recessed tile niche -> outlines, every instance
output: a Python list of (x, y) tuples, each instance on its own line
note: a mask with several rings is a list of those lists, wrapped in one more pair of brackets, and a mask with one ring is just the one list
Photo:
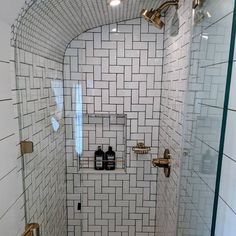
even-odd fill
[(80, 168), (87, 169), (94, 169), (94, 153), (97, 149), (100, 145), (105, 153), (110, 145), (116, 154), (116, 169), (126, 169), (126, 156), (127, 152), (126, 143), (127, 116), (124, 114), (83, 114), (83, 126), (82, 135), (83, 149), (82, 154), (80, 158)]

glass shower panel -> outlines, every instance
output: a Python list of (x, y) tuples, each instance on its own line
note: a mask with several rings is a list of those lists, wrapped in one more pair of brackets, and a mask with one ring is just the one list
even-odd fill
[(179, 210), (178, 225), (178, 235), (208, 236), (211, 235), (211, 227), (215, 189), (221, 130), (223, 112), (225, 89), (229, 54), (234, 1), (217, 1), (209, 0), (204, 2), (203, 5), (196, 8), (193, 13), (193, 27), (191, 43), (190, 62), (190, 70), (186, 100), (185, 115), (186, 113), (184, 144), (184, 154), (182, 160), (182, 169), (180, 183)]
[[(25, 212), (26, 224), (31, 223), (38, 223), (40, 226), (40, 233), (42, 236), (51, 235), (63, 235), (66, 231), (66, 187), (65, 183), (66, 179), (65, 140), (65, 129), (63, 118), (63, 87), (62, 64), (42, 57), (33, 53), (27, 52), (21, 49), (15, 49), (16, 60), (17, 88), (20, 136), (22, 155), (24, 191), (25, 197)], [(33, 145), (32, 151), (28, 146), (29, 144)]]
[[(78, 156), (81, 151), (80, 141), (81, 133), (80, 129), (82, 104), (80, 83), (76, 80), (80, 78), (80, 74), (75, 70), (76, 66), (77, 56), (69, 58), (65, 57), (65, 61), (59, 61), (60, 56), (59, 52), (55, 51), (55, 59), (48, 59), (41, 55), (42, 47), (46, 53), (50, 52), (47, 42), (48, 38), (44, 39), (42, 33), (42, 41), (38, 49), (30, 52), (15, 47), (16, 63), (16, 87), (18, 112), (19, 116), (20, 139), (24, 144), (33, 143), (33, 151), (26, 151), (22, 157), (25, 204), (25, 213), (26, 223), (38, 223), (40, 227), (40, 236), (63, 236), (76, 231), (76, 235), (80, 235), (81, 221), (81, 216), (79, 208), (81, 188), (80, 187), (80, 179), (78, 174)], [(48, 5), (43, 1), (35, 3), (27, 11), (26, 17), (22, 18), (21, 24), (32, 23), (29, 19), (35, 15), (37, 11), (50, 12), (44, 16), (48, 23), (47, 27), (40, 22), (35, 26), (29, 27), (29, 30), (36, 29), (54, 30), (56, 27), (60, 28), (64, 27), (64, 33), (72, 30), (68, 26), (69, 22), (76, 20), (75, 35), (80, 33), (79, 29), (84, 30), (81, 25), (82, 19), (82, 8), (77, 1), (71, 0), (65, 1), (51, 1)], [(72, 65), (69, 71), (67, 59), (73, 61)], [(74, 114), (72, 111), (71, 106), (76, 106)], [(72, 125), (76, 128), (76, 132), (73, 132)], [(71, 96), (73, 96), (75, 103), (72, 102)], [(57, 40), (64, 39), (62, 35)], [(72, 89), (70, 88), (69, 84), (73, 84)], [(75, 152), (71, 151), (75, 146)], [(60, 53), (65, 49), (61, 48)], [(70, 26), (73, 27), (75, 21)], [(75, 17), (78, 13), (79, 17)], [(66, 21), (66, 24), (61, 24)]]

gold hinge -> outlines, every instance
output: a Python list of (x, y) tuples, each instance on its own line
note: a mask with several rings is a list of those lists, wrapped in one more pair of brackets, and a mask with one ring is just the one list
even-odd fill
[(28, 153), (32, 153), (33, 151), (33, 142), (29, 141), (21, 141), (20, 144), (21, 150), (21, 154), (23, 155)]

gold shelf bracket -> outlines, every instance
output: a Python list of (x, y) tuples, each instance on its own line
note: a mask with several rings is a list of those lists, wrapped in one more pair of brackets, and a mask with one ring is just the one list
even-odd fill
[(138, 143), (137, 145), (132, 148), (132, 151), (133, 149), (134, 153), (139, 154), (148, 154), (149, 151), (151, 151), (151, 147), (145, 146), (145, 144), (143, 143)]

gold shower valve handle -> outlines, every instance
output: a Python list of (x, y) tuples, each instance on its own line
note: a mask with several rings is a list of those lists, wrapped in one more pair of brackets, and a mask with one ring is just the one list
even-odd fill
[(152, 162), (153, 166), (156, 167), (164, 168), (168, 167), (171, 163), (171, 160), (170, 159), (162, 158), (155, 158), (157, 159), (153, 159)]
[(171, 166), (171, 158), (170, 160), (171, 156), (169, 150), (170, 149), (165, 149), (164, 153), (163, 158), (156, 158), (152, 160), (152, 165), (155, 167), (163, 168), (164, 169), (164, 173), (166, 177), (169, 177), (170, 176)]

